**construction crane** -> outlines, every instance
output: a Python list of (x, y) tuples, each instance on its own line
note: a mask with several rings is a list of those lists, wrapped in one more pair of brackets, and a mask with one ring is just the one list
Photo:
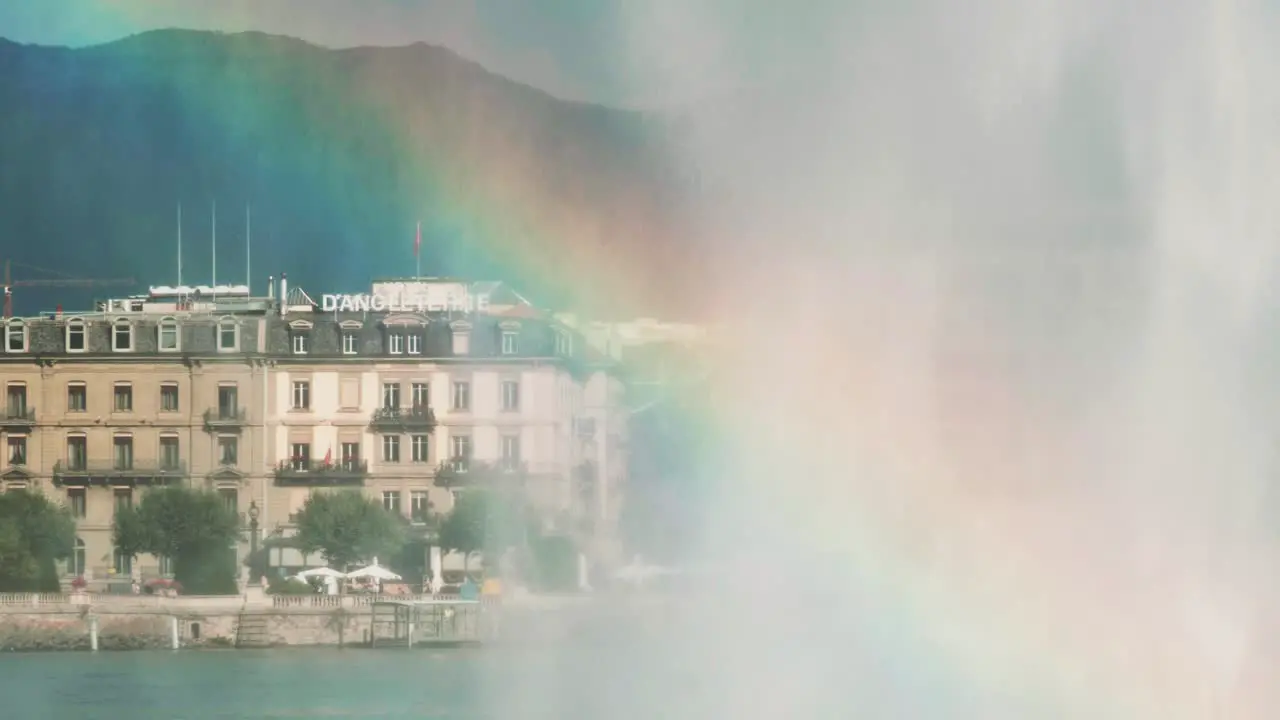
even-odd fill
[[(12, 302), (12, 292), (15, 287), (83, 287), (133, 286), (137, 284), (133, 278), (80, 278), (69, 276), (63, 273), (6, 260), (4, 265), (3, 288), (4, 292), (3, 317), (7, 319), (13, 317)], [(13, 280), (11, 274), (11, 266), (15, 266), (36, 272), (60, 276), (52, 279), (29, 279)]]

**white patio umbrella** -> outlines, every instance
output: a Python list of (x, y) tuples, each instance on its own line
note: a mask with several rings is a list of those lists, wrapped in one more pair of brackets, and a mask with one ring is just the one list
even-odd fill
[(367, 578), (385, 581), (401, 580), (401, 576), (379, 565), (378, 565), (376, 557), (372, 565), (349, 572), (344, 576), (348, 579), (362, 579)]
[(344, 573), (328, 567), (319, 567), (306, 570), (299, 573), (294, 577), (302, 579), (306, 579), (314, 577), (326, 577), (343, 578), (347, 576)]

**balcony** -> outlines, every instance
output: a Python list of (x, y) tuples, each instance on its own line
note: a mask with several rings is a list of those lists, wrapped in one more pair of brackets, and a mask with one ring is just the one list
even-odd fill
[(488, 486), (511, 485), (522, 485), (527, 473), (524, 463), (503, 461), (493, 462), (484, 462), (466, 458), (455, 458), (441, 463), (437, 468), (435, 474), (435, 486), (449, 488), (482, 485)]
[(431, 433), (437, 424), (433, 409), (429, 407), (416, 406), (408, 408), (395, 407), (378, 409), (374, 412), (370, 425), (371, 429), (378, 431), (400, 432), (411, 433)]
[(127, 464), (109, 461), (91, 461), (84, 463), (70, 463), (66, 461), (59, 461), (54, 465), (53, 474), (54, 483), (61, 486), (120, 485), (166, 485), (189, 478), (186, 462), (163, 463), (154, 461), (148, 462), (135, 461)]
[(203, 415), (204, 429), (209, 432), (239, 432), (247, 423), (247, 412), (244, 408), (232, 407), (220, 407), (206, 410)]
[(21, 406), (9, 406), (0, 409), (0, 429), (13, 430), (29, 430), (36, 424), (34, 407)]
[(363, 484), (368, 474), (368, 463), (364, 460), (345, 460), (335, 463), (326, 463), (322, 461), (287, 461), (277, 464), (274, 471), (277, 486), (336, 487), (334, 486), (359, 486)]

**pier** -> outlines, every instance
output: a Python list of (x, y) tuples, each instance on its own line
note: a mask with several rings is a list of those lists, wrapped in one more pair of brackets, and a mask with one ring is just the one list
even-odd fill
[(370, 606), (370, 647), (458, 646), (479, 645), (495, 637), (497, 630), (497, 614), (487, 612), (483, 603), (477, 600), (447, 599), (423, 599), (419, 600), (388, 600), (373, 602)]

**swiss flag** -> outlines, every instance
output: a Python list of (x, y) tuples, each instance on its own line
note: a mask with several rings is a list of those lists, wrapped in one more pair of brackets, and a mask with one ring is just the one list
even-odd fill
[(422, 223), (418, 222), (414, 245), (414, 254), (416, 258), (420, 252), (421, 238), (421, 224)]

